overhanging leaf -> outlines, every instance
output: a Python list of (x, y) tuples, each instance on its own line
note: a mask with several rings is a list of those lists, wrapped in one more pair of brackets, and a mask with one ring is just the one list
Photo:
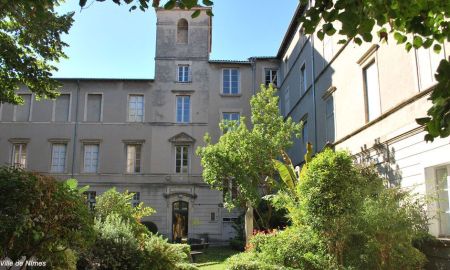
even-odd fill
[(286, 185), (290, 190), (294, 190), (295, 189), (295, 185), (296, 177), (294, 172), (290, 165), (289, 166), (278, 160), (273, 160), (273, 165), (274, 167), (278, 172), (281, 178)]

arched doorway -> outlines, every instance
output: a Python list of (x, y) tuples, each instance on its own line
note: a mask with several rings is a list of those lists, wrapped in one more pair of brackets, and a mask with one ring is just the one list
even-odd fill
[(175, 201), (177, 202), (173, 202), (172, 207), (173, 211), (172, 212), (172, 231), (173, 241), (176, 242), (181, 242), (182, 238), (187, 238), (188, 234), (188, 222), (189, 206), (188, 202), (182, 201)]

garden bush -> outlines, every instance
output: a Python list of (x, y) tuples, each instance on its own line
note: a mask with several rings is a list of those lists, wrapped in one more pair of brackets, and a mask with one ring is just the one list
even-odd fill
[(94, 226), (97, 233), (95, 242), (88, 254), (84, 254), (83, 257), (84, 264), (79, 264), (88, 269), (96, 269), (99, 265), (98, 269), (136, 269), (143, 263), (143, 255), (139, 248), (139, 244), (135, 236), (130, 222), (124, 220), (118, 215), (114, 213), (107, 216), (104, 221), (96, 220)]
[(144, 252), (143, 252), (145, 259), (144, 264), (151, 267), (152, 270), (177, 269), (181, 267), (187, 267), (182, 265), (183, 263), (187, 263), (189, 260), (190, 249), (189, 245), (177, 244), (172, 244), (168, 243), (166, 239), (163, 239), (162, 236), (154, 235), (150, 234), (145, 241), (144, 246)]
[(15, 261), (23, 256), (27, 258), (35, 257), (41, 261), (51, 260), (54, 265), (73, 264), (73, 257), (69, 254), (61, 254), (68, 248), (79, 251), (88, 247), (93, 235), (93, 220), (84, 202), (83, 196), (74, 180), (64, 182), (58, 181), (55, 178), (10, 167), (0, 167), (0, 260), (7, 257)]
[(293, 268), (290, 268), (278, 265), (274, 265), (263, 262), (259, 260), (256, 253), (252, 252), (243, 252), (245, 253), (240, 253), (231, 257), (227, 259), (226, 263), (229, 270), (290, 270)]
[(333, 258), (327, 254), (326, 247), (320, 240), (317, 234), (307, 227), (291, 227), (281, 231), (274, 231), (271, 233), (259, 233), (254, 235), (250, 241), (250, 251), (256, 252), (257, 260), (268, 264), (279, 265), (296, 269), (329, 269), (335, 267)]
[(358, 166), (354, 164), (351, 155), (344, 151), (334, 152), (328, 149), (316, 156), (309, 164), (299, 187), (300, 206), (304, 223), (311, 227), (327, 245), (329, 253), (334, 256), (339, 265), (361, 269), (416, 269), (422, 267), (426, 261), (424, 255), (417, 249), (412, 244), (414, 238), (427, 233), (427, 225), (428, 221), (424, 212), (424, 205), (412, 194), (407, 191), (396, 188), (385, 188), (382, 180), (372, 166)]
[(114, 188), (99, 196), (95, 211), (95, 222), (96, 240), (90, 251), (82, 255), (83, 260), (80, 260), (78, 266), (82, 269), (139, 269), (162, 270), (170, 269), (177, 270), (187, 270), (198, 269), (194, 266), (189, 264), (190, 246), (181, 244), (171, 244), (161, 236), (153, 234), (148, 231), (147, 227), (140, 223), (140, 219), (151, 214), (154, 210), (141, 204), (136, 207), (131, 207), (132, 194), (127, 192), (119, 193)]
[(252, 241), (256, 259), (264, 262), (304, 269), (419, 269), (427, 262), (424, 255), (413, 243), (421, 243), (416, 239), (429, 239), (427, 218), (423, 199), (405, 190), (398, 188), (388, 188), (384, 185), (386, 181), (379, 176), (374, 165), (368, 164), (361, 165), (355, 164), (351, 155), (345, 151), (334, 151), (327, 149), (308, 160), (301, 170), (295, 169), (287, 155), (283, 155), (284, 163), (274, 159), (274, 167), (278, 170), (280, 177), (280, 189), (276, 194), (264, 197), (277, 208), (285, 208), (292, 223), (289, 230), (273, 235), (256, 236)]

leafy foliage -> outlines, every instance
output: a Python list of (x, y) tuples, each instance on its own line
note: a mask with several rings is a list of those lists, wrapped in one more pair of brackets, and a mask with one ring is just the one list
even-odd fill
[[(299, 238), (303, 234), (317, 246), (324, 245), (327, 256), (332, 257), (336, 264), (345, 267), (360, 269), (416, 269), (424, 264), (425, 256), (413, 246), (414, 239), (427, 237), (428, 223), (422, 201), (410, 194), (408, 190), (402, 190), (395, 188), (385, 188), (382, 180), (373, 168), (354, 165), (352, 157), (346, 152), (334, 152), (327, 148), (310, 161), (299, 176), (297, 188), (289, 191), (281, 190), (277, 195), (270, 198), (276, 207), (283, 207), (287, 209), (290, 217), (293, 221), (293, 228), (299, 228)], [(268, 250), (267, 254), (275, 254), (274, 250)], [(306, 251), (315, 246), (305, 247)]]
[(95, 212), (97, 219), (103, 220), (109, 215), (113, 213), (118, 214), (122, 219), (131, 221), (132, 220), (139, 222), (142, 217), (149, 216), (156, 211), (150, 207), (146, 206), (145, 207), (143, 202), (141, 202), (135, 207), (132, 206), (131, 202), (133, 198), (134, 194), (127, 191), (123, 193), (119, 193), (115, 188), (111, 188), (101, 195), (97, 200)]
[(289, 268), (278, 265), (274, 265), (270, 264), (260, 261), (255, 258), (255, 253), (247, 252), (243, 253), (240, 253), (229, 258), (226, 262), (228, 267), (227, 269), (234, 270), (292, 270)]
[[(213, 5), (213, 1), (209, 0), (168, 0), (161, 6), (165, 9), (172, 9), (176, 7), (189, 10), (199, 6), (204, 6), (209, 7)], [(146, 11), (150, 7), (159, 8), (161, 5), (161, 0), (111, 0), (118, 5), (125, 4), (130, 5), (130, 11), (135, 10), (138, 8), (142, 11)], [(201, 12), (200, 10), (196, 10), (190, 15), (194, 18), (199, 16)], [(86, 6), (87, 0), (80, 0), (79, 4), (82, 8)], [(210, 16), (213, 16), (212, 12), (209, 10), (205, 12)], [(95, 0), (99, 2), (103, 2), (106, 0)]]
[(439, 65), (435, 77), (438, 82), (429, 99), (433, 104), (427, 113), (428, 117), (416, 119), (417, 123), (425, 126), (425, 131), (427, 131), (425, 138), (426, 141), (432, 141), (438, 137), (448, 137), (450, 133), (450, 61), (442, 60)]
[(90, 250), (82, 254), (82, 260), (80, 260), (78, 266), (84, 269), (152, 269), (156, 270), (171, 269), (179, 270), (186, 269), (197, 269), (193, 266), (187, 265), (190, 249), (188, 245), (176, 244), (178, 245), (170, 244), (160, 236), (150, 233), (146, 227), (139, 222), (141, 218), (152, 214), (155, 212), (152, 208), (145, 206), (141, 202), (137, 207), (133, 207), (131, 203), (133, 197), (133, 193), (126, 192), (122, 193), (117, 192), (114, 187), (98, 197), (95, 212), (95, 225), (96, 239)]
[(0, 258), (8, 257), (14, 261), (23, 256), (27, 258), (34, 256), (43, 259), (53, 257), (55, 253), (62, 252), (68, 248), (75, 250), (83, 250), (93, 237), (92, 224), (92, 219), (82, 196), (75, 186), (74, 188), (49, 176), (45, 176), (9, 167), (0, 167), (0, 200), (1, 204), (0, 211)]
[(205, 135), (206, 146), (197, 148), (197, 153), (201, 158), (201, 163), (203, 167), (203, 179), (212, 187), (223, 191), (223, 180), (232, 180), (238, 188), (239, 196), (236, 201), (231, 201), (231, 194), (228, 194), (228, 205), (242, 205), (249, 201), (255, 206), (260, 198), (259, 187), (271, 188), (274, 184), (265, 180), (265, 176), (273, 175), (274, 171), (271, 160), (279, 156), (282, 150), (292, 145), (292, 136), (298, 136), (301, 129), (301, 124), (295, 123), (289, 117), (285, 122), (278, 109), (278, 100), (276, 89), (271, 85), (267, 88), (261, 84), (261, 91), (251, 98), (251, 130), (246, 126), (245, 119), (241, 118), (239, 125), (235, 123), (221, 123), (221, 130), (229, 130), (220, 137), (216, 144), (211, 144), (211, 139), (209, 135)]
[(51, 78), (53, 71), (57, 70), (53, 63), (64, 57), (63, 48), (68, 45), (61, 41), (61, 34), (68, 33), (73, 21), (73, 13), (61, 15), (57, 14), (54, 8), (64, 1), (56, 0), (42, 0), (38, 1), (17, 0), (13, 1), (1, 1), (0, 7), (0, 101), (15, 104), (23, 103), (22, 98), (15, 94), (21, 84), (25, 85), (39, 98), (55, 98), (60, 85), (57, 81)]
[(136, 238), (134, 233), (134, 229), (130, 221), (124, 220), (118, 213), (112, 213), (103, 220), (96, 220), (94, 229), (97, 233), (95, 242), (89, 254), (83, 254), (83, 259), (87, 261), (86, 265), (82, 265), (86, 268), (94, 268), (95, 265), (99, 265), (101, 269), (138, 269), (144, 259), (144, 255), (140, 250), (139, 243)]
[(296, 269), (325, 269), (336, 268), (332, 257), (327, 254), (326, 246), (320, 240), (320, 236), (308, 227), (302, 226), (288, 228), (283, 231), (275, 231), (271, 233), (259, 233), (254, 235), (250, 242), (251, 249), (247, 251), (254, 253), (257, 260), (273, 265), (279, 265)]

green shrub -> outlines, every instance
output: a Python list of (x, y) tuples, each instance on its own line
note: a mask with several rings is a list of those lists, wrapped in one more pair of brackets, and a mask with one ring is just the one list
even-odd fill
[(46, 257), (45, 262), (46, 260), (46, 265), (44, 269), (59, 270), (76, 270), (77, 268), (77, 257), (74, 251), (70, 249), (62, 249), (64, 250), (58, 252), (54, 252)]
[(426, 235), (427, 227), (427, 221), (423, 212), (425, 208), (417, 201), (412, 199), (408, 192), (400, 190), (396, 188), (382, 190), (376, 197), (367, 198), (364, 202), (363, 208), (360, 217), (360, 233), (365, 236), (363, 250), (357, 250), (352, 246), (349, 250), (349, 254), (357, 254), (361, 259), (354, 260), (350, 263), (362, 269), (417, 269), (422, 267), (426, 261), (425, 255), (413, 246), (413, 241), (418, 238)]
[(255, 234), (250, 241), (252, 250), (257, 254), (258, 260), (269, 264), (280, 265), (287, 267), (302, 269), (330, 269), (336, 266), (335, 265), (333, 258), (327, 254), (326, 246), (320, 240), (319, 236), (307, 227), (292, 227), (282, 231), (269, 234)]
[(260, 261), (257, 256), (254, 252), (243, 252), (245, 253), (240, 253), (233, 256), (227, 259), (226, 263), (229, 270), (288, 270), (293, 269), (277, 265), (273, 265)]
[(134, 233), (132, 225), (128, 221), (124, 221), (119, 215), (114, 213), (107, 216), (104, 221), (98, 220), (95, 221), (95, 229), (97, 233), (95, 242), (89, 254), (83, 254), (83, 261), (82, 265), (87, 269), (96, 269), (96, 265), (99, 265), (98, 269), (137, 269), (142, 263), (144, 258)]
[(258, 236), (253, 239), (257, 259), (266, 262), (304, 269), (419, 269), (425, 264), (425, 255), (413, 246), (414, 239), (426, 239), (428, 234), (428, 222), (424, 209), (424, 204), (409, 192), (394, 188), (385, 188), (383, 179), (376, 173), (375, 166), (355, 165), (352, 156), (344, 151), (335, 152), (327, 149), (305, 164), (300, 173), (295, 171), (288, 157), (284, 157), (285, 163), (274, 161), (274, 165), (286, 185), (275, 195), (266, 197), (276, 208), (285, 208), (293, 224), (292, 228), (274, 236)]
[(92, 218), (84, 202), (83, 196), (77, 188), (65, 182), (61, 182), (52, 177), (9, 167), (0, 167), (0, 260), (7, 257), (15, 261), (23, 256), (28, 259), (34, 256), (40, 260), (44, 260), (65, 249), (81, 250), (87, 247), (93, 235)]
[(309, 164), (300, 183), (298, 191), (303, 222), (309, 226), (320, 238), (326, 245), (329, 253), (333, 255), (340, 266), (353, 267), (360, 269), (416, 269), (422, 267), (425, 261), (425, 256), (411, 244), (416, 235), (427, 234), (427, 220), (423, 205), (408, 192), (393, 188), (383, 188), (383, 179), (378, 176), (373, 167), (363, 167), (354, 165), (352, 158), (346, 151), (334, 152), (330, 149), (317, 155)]
[(120, 216), (123, 221), (128, 221), (136, 238), (140, 240), (142, 234), (148, 234), (149, 231), (146, 226), (140, 223), (140, 220), (144, 217), (149, 216), (156, 211), (150, 207), (146, 206), (145, 207), (142, 201), (137, 207), (133, 207), (131, 202), (134, 194), (127, 191), (123, 192), (124, 193), (117, 192), (115, 188), (111, 188), (105, 192), (100, 196), (97, 199), (95, 210), (95, 215), (98, 220), (103, 220), (113, 213)]
[(82, 269), (140, 269), (163, 270), (169, 269), (180, 270), (197, 269), (187, 264), (190, 253), (190, 246), (181, 244), (171, 244), (160, 236), (150, 233), (146, 227), (139, 222), (142, 217), (149, 215), (154, 212), (151, 208), (142, 206), (142, 202), (138, 207), (131, 207), (132, 194), (127, 192), (123, 193), (119, 193), (114, 188), (99, 196), (96, 208), (95, 230), (97, 234), (95, 243), (90, 251), (82, 255), (78, 267)]
[(184, 245), (178, 244), (176, 245), (168, 243), (167, 240), (158, 235), (149, 235), (145, 241), (144, 246), (144, 254), (145, 260), (144, 265), (151, 266), (153, 270), (177, 269), (178, 264), (188, 262), (190, 252), (190, 248), (188, 245)]

